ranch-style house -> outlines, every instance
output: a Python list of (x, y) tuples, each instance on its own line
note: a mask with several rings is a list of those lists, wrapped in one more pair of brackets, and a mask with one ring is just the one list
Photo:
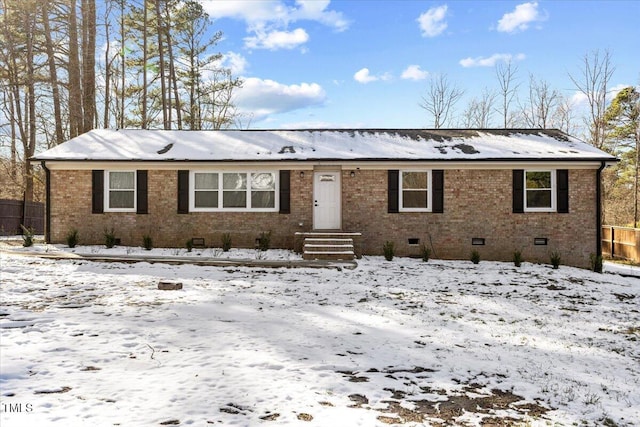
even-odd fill
[(142, 130), (93, 130), (35, 156), (46, 172), (46, 241), (63, 244), (69, 231), (77, 229), (81, 244), (102, 244), (104, 231), (113, 229), (121, 245), (141, 246), (143, 234), (151, 236), (156, 247), (184, 247), (188, 239), (207, 247), (220, 247), (223, 234), (230, 235), (233, 247), (253, 247), (263, 233), (270, 233), (271, 248), (297, 249), (307, 258), (350, 258), (354, 256), (382, 254), (385, 241), (393, 242), (397, 256), (417, 256), (423, 245), (431, 249), (433, 258), (466, 259), (476, 249), (484, 260), (510, 261), (517, 249), (527, 261), (548, 263), (550, 252), (558, 252), (565, 264), (588, 268), (591, 254), (600, 254), (600, 172), (616, 158), (558, 130), (506, 129), (492, 130), (336, 129), (332, 130), (237, 130), (215, 131)]

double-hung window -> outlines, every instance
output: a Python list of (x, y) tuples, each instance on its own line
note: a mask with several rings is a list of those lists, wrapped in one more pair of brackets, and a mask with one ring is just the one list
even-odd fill
[(524, 189), (525, 193), (524, 202), (524, 210), (532, 212), (551, 212), (556, 210), (556, 174), (554, 170), (526, 170), (524, 174)]
[(136, 212), (136, 175), (135, 171), (106, 171), (105, 183), (104, 200), (105, 211), (118, 212)]
[(432, 178), (431, 171), (400, 171), (399, 177), (400, 183), (400, 211), (423, 211), (427, 212), (432, 210), (431, 201)]
[(261, 211), (276, 211), (277, 184), (276, 173), (268, 171), (240, 172), (230, 171), (226, 172), (192, 171), (190, 206), (191, 211), (240, 211), (244, 210)]
[(219, 188), (219, 175), (216, 173), (196, 173), (194, 176), (194, 206), (200, 208), (218, 208)]

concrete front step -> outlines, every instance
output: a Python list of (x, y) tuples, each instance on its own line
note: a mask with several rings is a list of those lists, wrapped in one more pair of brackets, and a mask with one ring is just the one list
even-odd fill
[(353, 251), (344, 252), (338, 251), (333, 252), (305, 251), (303, 254), (303, 260), (323, 260), (332, 261), (345, 260), (343, 261), (349, 260), (349, 261), (354, 259), (355, 255)]
[(361, 233), (347, 232), (338, 232), (295, 232), (297, 244), (295, 246), (297, 251), (302, 253), (304, 260), (352, 260), (358, 257), (361, 249)]

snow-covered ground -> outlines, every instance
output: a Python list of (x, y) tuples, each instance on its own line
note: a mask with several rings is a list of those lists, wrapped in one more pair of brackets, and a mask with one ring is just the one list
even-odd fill
[[(563, 267), (558, 270), (525, 262), (520, 269), (506, 263), (397, 259), (389, 262), (380, 257), (365, 257), (355, 269), (213, 267), (140, 263), (100, 263), (79, 259), (55, 260), (0, 252), (0, 369), (1, 427), (23, 426), (292, 425), (338, 426), (411, 425), (583, 425), (640, 425), (640, 279)], [(161, 291), (156, 288), (160, 279), (183, 283), (182, 291)], [(273, 250), (258, 256), (267, 259), (296, 259), (296, 255)], [(235, 251), (227, 256), (255, 258), (255, 251)], [(70, 251), (57, 246), (36, 246), (40, 252)], [(150, 254), (186, 255), (175, 250), (152, 250)], [(84, 247), (74, 252), (98, 253), (105, 249)], [(113, 249), (131, 253), (138, 249)]]

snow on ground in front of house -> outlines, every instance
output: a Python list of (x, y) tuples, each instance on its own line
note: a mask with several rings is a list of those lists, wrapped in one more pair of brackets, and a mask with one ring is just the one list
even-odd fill
[[(0, 253), (0, 380), (3, 427), (63, 425), (126, 426), (187, 425), (307, 425), (311, 426), (462, 423), (504, 425), (524, 419), (532, 424), (639, 425), (640, 421), (640, 280), (565, 267), (558, 269), (526, 263), (519, 269), (508, 263), (430, 260), (428, 264), (416, 259), (365, 257), (354, 270), (281, 268), (211, 267), (187, 265), (100, 263), (83, 260), (56, 260)], [(158, 280), (180, 281), (185, 288), (178, 291), (158, 291)]]
[(10, 242), (0, 243), (6, 249), (16, 252), (26, 252), (45, 253), (51, 255), (75, 254), (80, 255), (95, 255), (147, 257), (186, 257), (232, 259), (263, 260), (302, 260), (302, 255), (288, 250), (271, 249), (267, 251), (263, 251), (256, 249), (246, 249), (232, 248), (228, 251), (224, 251), (220, 248), (193, 248), (190, 252), (185, 248), (155, 248), (148, 250), (142, 247), (124, 246), (117, 245), (112, 248), (107, 248), (103, 245), (84, 245), (70, 248), (66, 245), (56, 244), (38, 244), (28, 247), (22, 247), (22, 240), (19, 236), (12, 238)]

